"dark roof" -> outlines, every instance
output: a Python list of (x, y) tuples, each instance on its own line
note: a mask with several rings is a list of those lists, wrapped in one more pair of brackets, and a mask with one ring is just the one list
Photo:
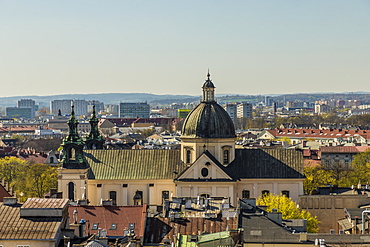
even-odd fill
[(213, 83), (210, 79), (208, 79), (204, 82), (203, 87), (203, 88), (206, 87), (211, 88), (215, 88), (214, 84)]
[(38, 217), (34, 218), (20, 218), (20, 208), (21, 204), (11, 205), (5, 205), (2, 203), (0, 203), (0, 239), (22, 239), (26, 240), (30, 239), (35, 240), (52, 240), (57, 241), (57, 237), (58, 231), (61, 227), (62, 222), (62, 218), (55, 218), (51, 217), (47, 218), (42, 218)]
[(173, 179), (187, 167), (180, 159), (180, 150), (162, 150), (158, 149), (154, 150), (148, 150), (142, 149), (140, 150), (85, 150), (85, 156), (87, 161), (91, 168), (89, 171), (89, 179)]
[[(94, 223), (98, 223), (98, 228), (107, 229), (107, 236), (123, 236), (124, 232), (122, 231), (126, 228), (127, 230), (130, 222), (135, 224), (135, 233), (139, 238), (144, 236), (145, 225), (146, 209), (146, 205), (142, 205), (140, 206), (70, 206), (68, 210), (71, 224), (73, 223), (73, 214), (74, 210), (77, 210), (78, 223), (82, 218), (87, 222), (86, 229), (88, 235), (94, 233), (98, 233), (98, 229), (94, 230), (91, 229)], [(112, 224), (116, 224), (116, 230), (112, 229)]]
[(171, 221), (170, 218), (147, 218), (147, 228), (148, 230), (145, 235), (144, 243), (161, 243), (165, 239), (171, 239), (173, 241), (177, 233), (184, 235), (198, 235), (205, 232), (210, 233), (214, 233), (229, 230), (233, 230), (238, 229), (238, 218), (236, 217), (223, 218), (211, 219), (200, 218), (193, 218), (181, 219), (177, 221)]
[(240, 179), (247, 178), (304, 178), (303, 171), (303, 158), (301, 150), (285, 149), (235, 149), (235, 159), (228, 167), (233, 173), (238, 175)]
[(219, 105), (215, 102), (201, 102), (190, 112), (184, 122), (182, 130), (182, 137), (191, 138), (235, 138), (235, 131), (233, 122), (228, 113)]

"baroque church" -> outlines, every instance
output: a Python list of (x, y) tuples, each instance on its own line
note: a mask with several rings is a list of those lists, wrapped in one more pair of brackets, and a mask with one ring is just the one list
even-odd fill
[(303, 159), (301, 151), (297, 150), (277, 149), (235, 149), (235, 142), (236, 136), (233, 122), (228, 114), (215, 100), (215, 87), (208, 72), (207, 78), (202, 87), (203, 93), (201, 102), (190, 112), (183, 124), (180, 150), (103, 150), (103, 139), (98, 130), (98, 120), (94, 112), (90, 120), (91, 128), (90, 134), (83, 139), (78, 135), (77, 130), (78, 121), (75, 117), (73, 107), (71, 117), (68, 122), (69, 128), (69, 133), (62, 143), (63, 155), (58, 173), (58, 190), (62, 192), (63, 198), (67, 198), (73, 201), (88, 200), (91, 205), (99, 205), (103, 200), (110, 199), (116, 205), (127, 205), (144, 204), (161, 205), (164, 199), (175, 197), (229, 197), (232, 205), (237, 205), (238, 198), (255, 198), (267, 193), (284, 194), (296, 201), (303, 192)]

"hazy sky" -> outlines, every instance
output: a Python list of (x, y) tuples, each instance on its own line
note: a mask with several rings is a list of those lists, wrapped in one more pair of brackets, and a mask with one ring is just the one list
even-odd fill
[(321, 1), (273, 0), (268, 1), (254, 0), (226, 1), (209, 0), (165, 1), (149, 0), (133, 1), (115, 0), (103, 1), (84, 0), (62, 1), (14, 0), (0, 1), (0, 96), (49, 95), (53, 94), (76, 93), (143, 92), (158, 94), (182, 94), (199, 95), (209, 67), (218, 94), (277, 94), (288, 93), (370, 91), (370, 1), (342, 0)]

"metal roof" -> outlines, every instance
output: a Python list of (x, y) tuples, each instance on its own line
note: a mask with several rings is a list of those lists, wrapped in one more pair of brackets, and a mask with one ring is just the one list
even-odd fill
[(246, 178), (287, 178), (285, 179), (294, 178), (304, 178), (303, 171), (303, 156), (301, 150), (279, 149), (235, 149), (235, 160), (227, 167), (241, 179)]
[(180, 150), (143, 150), (85, 150), (85, 156), (87, 161), (91, 168), (89, 171), (89, 179), (166, 179), (173, 179), (182, 171), (187, 167), (180, 159)]

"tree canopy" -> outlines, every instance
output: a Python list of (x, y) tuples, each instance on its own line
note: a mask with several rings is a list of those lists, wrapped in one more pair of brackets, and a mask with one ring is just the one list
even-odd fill
[(320, 223), (316, 216), (312, 216), (309, 212), (299, 208), (297, 204), (289, 198), (281, 194), (279, 195), (270, 193), (257, 198), (257, 205), (261, 205), (268, 206), (266, 210), (267, 211), (272, 213), (272, 209), (277, 209), (277, 212), (282, 212), (282, 219), (307, 219), (307, 232), (314, 233), (318, 232), (319, 229), (318, 224)]
[(55, 188), (57, 185), (57, 172), (56, 167), (52, 167), (46, 164), (32, 164), (24, 160), (14, 157), (7, 157), (3, 158), (0, 158), (0, 179), (4, 179), (4, 181), (8, 183), (18, 195), (22, 194), (21, 201), (29, 197), (38, 197), (43, 198), (45, 193), (49, 192), (51, 188)]

